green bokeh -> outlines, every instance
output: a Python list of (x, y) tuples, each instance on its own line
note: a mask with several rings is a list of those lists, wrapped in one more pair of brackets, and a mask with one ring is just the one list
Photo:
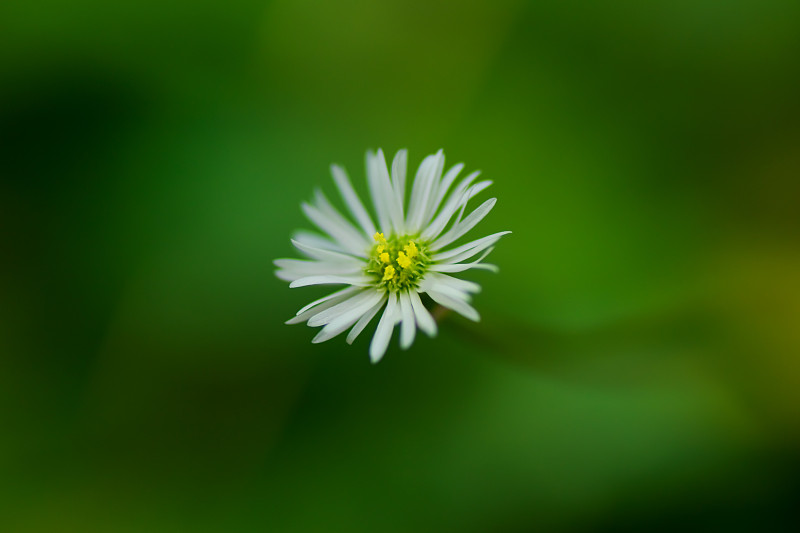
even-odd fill
[[(303, 531), (376, 532), (790, 530), (800, 471), (800, 6), (789, 1), (569, 2), (391, 2), (343, 1), (124, 2), (10, 1), (0, 8), (0, 532)], [(350, 348), (341, 338), (312, 346), (313, 329), (282, 323), (324, 289), (290, 289), (273, 275), (272, 259), (292, 255), (291, 231), (308, 226), (298, 206), (317, 186), (335, 197), (327, 166), (342, 163), (363, 193), (365, 150), (381, 147), (389, 153), (408, 147), (411, 167), (436, 150), (493, 180), (497, 207), (472, 235), (512, 229), (491, 255), (501, 272), (467, 274), (484, 287), (474, 303), (484, 318), (477, 326), (452, 314), (441, 323), (438, 339), (421, 338), (405, 353), (394, 342), (380, 365), (369, 365), (367, 333)]]

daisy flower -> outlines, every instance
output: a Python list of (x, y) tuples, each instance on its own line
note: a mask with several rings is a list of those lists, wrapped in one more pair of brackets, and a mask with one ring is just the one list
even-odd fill
[(331, 166), (332, 176), (353, 220), (342, 215), (318, 189), (312, 202), (301, 204), (303, 212), (323, 234), (301, 231), (295, 234), (292, 243), (307, 259), (279, 259), (274, 262), (280, 279), (290, 282), (290, 288), (318, 285), (345, 285), (342, 289), (312, 302), (299, 310), (286, 324), (306, 323), (313, 327), (322, 327), (312, 342), (319, 343), (330, 339), (351, 328), (345, 341), (352, 343), (378, 313), (382, 311), (369, 351), (371, 360), (377, 363), (385, 353), (395, 326), (400, 323), (400, 346), (406, 350), (413, 342), (417, 328), (433, 337), (437, 331), (436, 322), (419, 296), (426, 293), (431, 300), (474, 321), (480, 320), (479, 314), (470, 304), (472, 294), (479, 292), (479, 284), (449, 275), (473, 269), (497, 271), (497, 266), (482, 262), (506, 231), (493, 234), (455, 247), (450, 247), (484, 218), (495, 205), (496, 198), (489, 199), (464, 217), (467, 201), (491, 185), (491, 180), (476, 181), (480, 173), (474, 172), (458, 180), (463, 164), (456, 164), (443, 174), (445, 158), (442, 151), (424, 158), (417, 171), (411, 189), (410, 199), (406, 202), (407, 150), (400, 150), (393, 159), (390, 174), (382, 150), (366, 155), (367, 178), (375, 219), (370, 214), (356, 193), (344, 169), (336, 165)]

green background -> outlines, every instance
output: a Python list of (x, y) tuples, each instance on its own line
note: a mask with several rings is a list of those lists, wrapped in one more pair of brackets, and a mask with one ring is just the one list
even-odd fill
[[(0, 5), (0, 528), (3, 532), (304, 531), (381, 532), (791, 530), (800, 472), (800, 6), (792, 1), (561, 2), (197, 1), (9, 1)], [(364, 192), (364, 152), (379, 147), (390, 153), (408, 147), (410, 168), (438, 149), (496, 182), (481, 198), (498, 197), (497, 207), (469, 237), (510, 229), (491, 257), (502, 271), (466, 273), (484, 287), (474, 302), (484, 319), (476, 325), (452, 314), (441, 325), (438, 339), (419, 338), (407, 353), (398, 349), (396, 336), (380, 365), (368, 363), (369, 330), (350, 348), (341, 337), (312, 346), (313, 329), (282, 324), (301, 306), (327, 292), (320, 288), (291, 289), (273, 275), (272, 259), (295, 255), (288, 240), (293, 229), (310, 226), (298, 208), (317, 186), (335, 196), (327, 165), (338, 161)]]

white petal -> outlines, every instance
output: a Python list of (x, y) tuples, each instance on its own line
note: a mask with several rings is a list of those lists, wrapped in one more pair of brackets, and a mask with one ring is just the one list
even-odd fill
[(388, 302), (385, 310), (381, 318), (370, 346), (370, 358), (373, 363), (377, 363), (384, 355), (388, 346), (395, 324), (398, 305), (396, 293), (389, 293)]
[(496, 272), (499, 270), (497, 266), (492, 264), (485, 264), (481, 262), (494, 249), (493, 247), (484, 251), (476, 261), (470, 263), (448, 264), (443, 264), (433, 265), (430, 267), (430, 271), (435, 272), (441, 272), (456, 273), (471, 269), (481, 269)]
[(296, 281), (310, 276), (310, 274), (301, 273), (290, 270), (279, 269), (275, 271), (275, 276), (284, 281), (290, 282), (290, 285)]
[(469, 186), (475, 178), (479, 175), (479, 171), (476, 171), (464, 178), (450, 195), (445, 205), (433, 221), (431, 222), (423, 233), (423, 237), (428, 240), (433, 239), (442, 232), (453, 215), (461, 206), (469, 200)]
[(348, 299), (362, 289), (355, 287), (348, 287), (330, 295), (327, 297), (313, 302), (299, 311), (296, 316), (286, 321), (286, 324), (295, 324), (304, 322), (319, 312), (326, 309), (334, 306)]
[(480, 320), (480, 317), (477, 311), (465, 301), (455, 298), (441, 292), (431, 290), (427, 292), (432, 299), (438, 303), (455, 311), (467, 318), (476, 322)]
[(276, 277), (284, 281), (292, 282), (303, 277), (303, 275), (285, 271), (281, 270), (277, 270), (275, 273)]
[[(466, 259), (492, 245), (498, 241), (503, 235), (510, 234), (510, 231), (502, 231), (470, 242), (466, 244), (450, 250), (433, 255), (434, 262), (456, 263)], [(455, 259), (465, 253), (471, 254), (459, 259)]]
[(292, 234), (293, 240), (303, 245), (308, 245), (306, 246), (342, 253), (348, 252), (341, 245), (322, 236), (306, 230), (298, 230)]
[(432, 337), (436, 335), (437, 331), (436, 323), (429, 311), (424, 306), (417, 292), (415, 291), (410, 291), (409, 294), (411, 304), (415, 315), (416, 321), (420, 329), (428, 335)]
[(416, 176), (409, 208), (408, 227), (410, 232), (415, 233), (422, 227), (422, 223), (426, 213), (427, 205), (430, 201), (431, 193), (438, 178), (437, 171), (441, 172), (444, 157), (441, 149), (435, 155), (426, 157), (419, 169)]
[(471, 295), (467, 292), (439, 278), (435, 274), (432, 276), (428, 276), (420, 286), (419, 290), (423, 292), (437, 292), (453, 298), (467, 302), (471, 301)]
[(495, 265), (481, 263), (485, 257), (486, 257), (495, 249), (492, 247), (484, 251), (478, 259), (470, 263), (448, 264), (436, 264), (429, 267), (431, 272), (441, 272), (456, 273), (471, 269), (480, 269), (489, 270), (495, 272), (499, 270)]
[(431, 209), (432, 210), (431, 215), (435, 215), (442, 203), (446, 194), (461, 171), (464, 167), (464, 163), (458, 163), (449, 169), (442, 179), (437, 189), (436, 197)]
[(320, 189), (314, 190), (314, 206), (329, 218), (336, 221), (337, 225), (344, 229), (356, 239), (368, 245), (371, 243), (371, 236), (362, 234), (357, 227), (349, 220), (341, 214), (337, 208), (335, 208)]
[(431, 251), (438, 250), (454, 241), (466, 233), (476, 225), (489, 213), (496, 203), (496, 198), (492, 198), (482, 204), (444, 235), (431, 244)]
[(401, 149), (396, 154), (393, 160), (391, 173), (392, 175), (392, 185), (395, 196), (399, 199), (401, 219), (404, 218), (405, 196), (406, 175), (407, 167), (407, 149)]
[(442, 265), (437, 265), (430, 267), (431, 271), (443, 273), (457, 273), (472, 269), (487, 270), (495, 273), (499, 272), (499, 268), (496, 265), (492, 264), (473, 262), (473, 263), (450, 264)]
[(451, 228), (451, 230), (460, 223), (469, 200), (483, 190), (492, 184), (493, 182), (489, 180), (484, 180), (486, 181), (479, 182), (474, 185), (466, 192), (462, 202), (460, 204), (460, 208), (457, 216)]
[(375, 158), (376, 162), (375, 164), (378, 176), (377, 180), (385, 198), (385, 204), (388, 208), (389, 212), (389, 217), (395, 232), (400, 235), (405, 231), (404, 226), (405, 226), (402, 213), (401, 199), (395, 192), (391, 183), (385, 157), (382, 149), (378, 149)]
[(450, 202), (446, 205), (432, 223), (428, 225), (422, 235), (423, 239), (428, 240), (433, 240), (443, 231), (457, 210), (461, 208), (462, 210), (469, 198), (468, 190), (462, 193), (461, 197), (458, 201)]
[(306, 255), (314, 259), (339, 262), (355, 262), (360, 264), (364, 263), (363, 259), (351, 255), (313, 246), (304, 242), (293, 239), (291, 241), (295, 247)]
[(294, 288), (313, 285), (336, 284), (345, 284), (357, 286), (368, 286), (372, 283), (372, 279), (365, 276), (347, 276), (325, 275), (319, 275), (300, 278), (290, 283), (290, 288)]
[(419, 222), (424, 207), (423, 198), (430, 189), (431, 182), (433, 178), (437, 162), (437, 158), (438, 154), (427, 156), (418, 167), (413, 184), (406, 223), (406, 226), (409, 232), (414, 233), (420, 230)]
[(470, 199), (478, 194), (493, 184), (493, 181), (489, 180), (483, 180), (473, 185), (469, 190), (470, 192), (469, 197)]
[(326, 302), (334, 298), (338, 298), (344, 296), (350, 297), (348, 296), (362, 289), (355, 287), (347, 287), (314, 301), (300, 309), (295, 315), (300, 315), (307, 311), (324, 302)]
[(298, 274), (302, 276), (313, 275), (338, 274), (352, 274), (360, 272), (363, 268), (363, 264), (347, 262), (316, 261), (312, 261), (293, 259), (278, 259), (274, 261), (274, 265), (290, 274)]
[(344, 169), (336, 165), (331, 165), (331, 172), (342, 197), (348, 206), (351, 212), (360, 224), (362, 229), (369, 239), (373, 236), (376, 231), (375, 227), (364, 206), (354, 189)]
[(368, 151), (366, 157), (366, 165), (368, 185), (380, 228), (380, 230), (388, 235), (391, 233), (391, 221), (389, 217), (389, 212), (388, 199), (383, 186), (378, 165), (377, 156)]
[(492, 247), (496, 244), (498, 239), (496, 239), (486, 243), (480, 246), (464, 252), (450, 259), (444, 260), (438, 263), (438, 266), (452, 265), (456, 264), (460, 264), (464, 261), (483, 251), (486, 248)]
[[(314, 343), (324, 342), (338, 335), (354, 324), (358, 320), (376, 304), (383, 297), (382, 293), (376, 291), (369, 294), (369, 298), (361, 300), (359, 304), (348, 309), (329, 321), (325, 326), (315, 337), (312, 341)], [(311, 325), (311, 319), (308, 324)]]
[(379, 292), (370, 288), (357, 293), (346, 300), (334, 306), (320, 312), (308, 319), (308, 325), (312, 327), (322, 326), (327, 324), (333, 320), (338, 316), (347, 313), (353, 309), (361, 306), (363, 302), (371, 300), (374, 295), (380, 296)]
[(414, 314), (408, 292), (406, 291), (399, 294), (399, 299), (402, 323), (401, 321), (400, 344), (402, 349), (408, 349), (413, 343), (416, 330)]
[(438, 285), (443, 285), (452, 287), (457, 290), (466, 293), (477, 293), (481, 291), (480, 285), (476, 283), (447, 275), (441, 273), (431, 272), (426, 275), (426, 280), (429, 279), (433, 280)]
[(366, 250), (368, 246), (359, 234), (343, 225), (335, 218), (315, 207), (304, 202), (301, 207), (306, 216), (321, 230), (329, 235), (334, 240), (349, 252), (359, 256), (366, 257)]
[(423, 205), (419, 227), (425, 227), (430, 221), (435, 213), (435, 209), (438, 205), (435, 206), (438, 195), (438, 191), (440, 184), (445, 161), (445, 157), (441, 149), (439, 152), (440, 156), (438, 157), (430, 189), (427, 195), (423, 197)]
[(417, 169), (412, 185), (411, 193), (408, 210), (406, 223), (409, 224), (413, 215), (416, 213), (421, 196), (424, 183), (427, 178), (433, 162), (434, 155), (429, 155), (424, 158)]
[(348, 334), (346, 341), (348, 344), (352, 344), (358, 336), (364, 329), (383, 306), (387, 298), (385, 294), (381, 298), (378, 303), (377, 303), (361, 317)]

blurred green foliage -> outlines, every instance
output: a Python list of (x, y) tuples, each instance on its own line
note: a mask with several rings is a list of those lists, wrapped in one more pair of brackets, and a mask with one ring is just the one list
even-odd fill
[[(793, 1), (562, 2), (204, 1), (9, 1), (0, 6), (0, 528), (9, 532), (78, 531), (554, 531), (791, 530), (800, 466), (800, 9)], [(482, 169), (499, 201), (480, 231), (514, 230), (493, 252), (501, 274), (474, 273), (485, 290), (475, 300), (484, 320), (476, 326), (450, 315), (436, 339), (420, 338), (408, 353), (393, 344), (383, 362), (373, 367), (367, 358), (367, 334), (350, 348), (340, 339), (311, 346), (312, 330), (282, 322), (323, 290), (289, 288), (273, 277), (271, 259), (291, 255), (290, 231), (306, 226), (298, 206), (317, 187), (333, 192), (328, 163), (342, 163), (363, 191), (363, 152), (409, 148), (411, 165), (443, 146), (449, 162)]]

